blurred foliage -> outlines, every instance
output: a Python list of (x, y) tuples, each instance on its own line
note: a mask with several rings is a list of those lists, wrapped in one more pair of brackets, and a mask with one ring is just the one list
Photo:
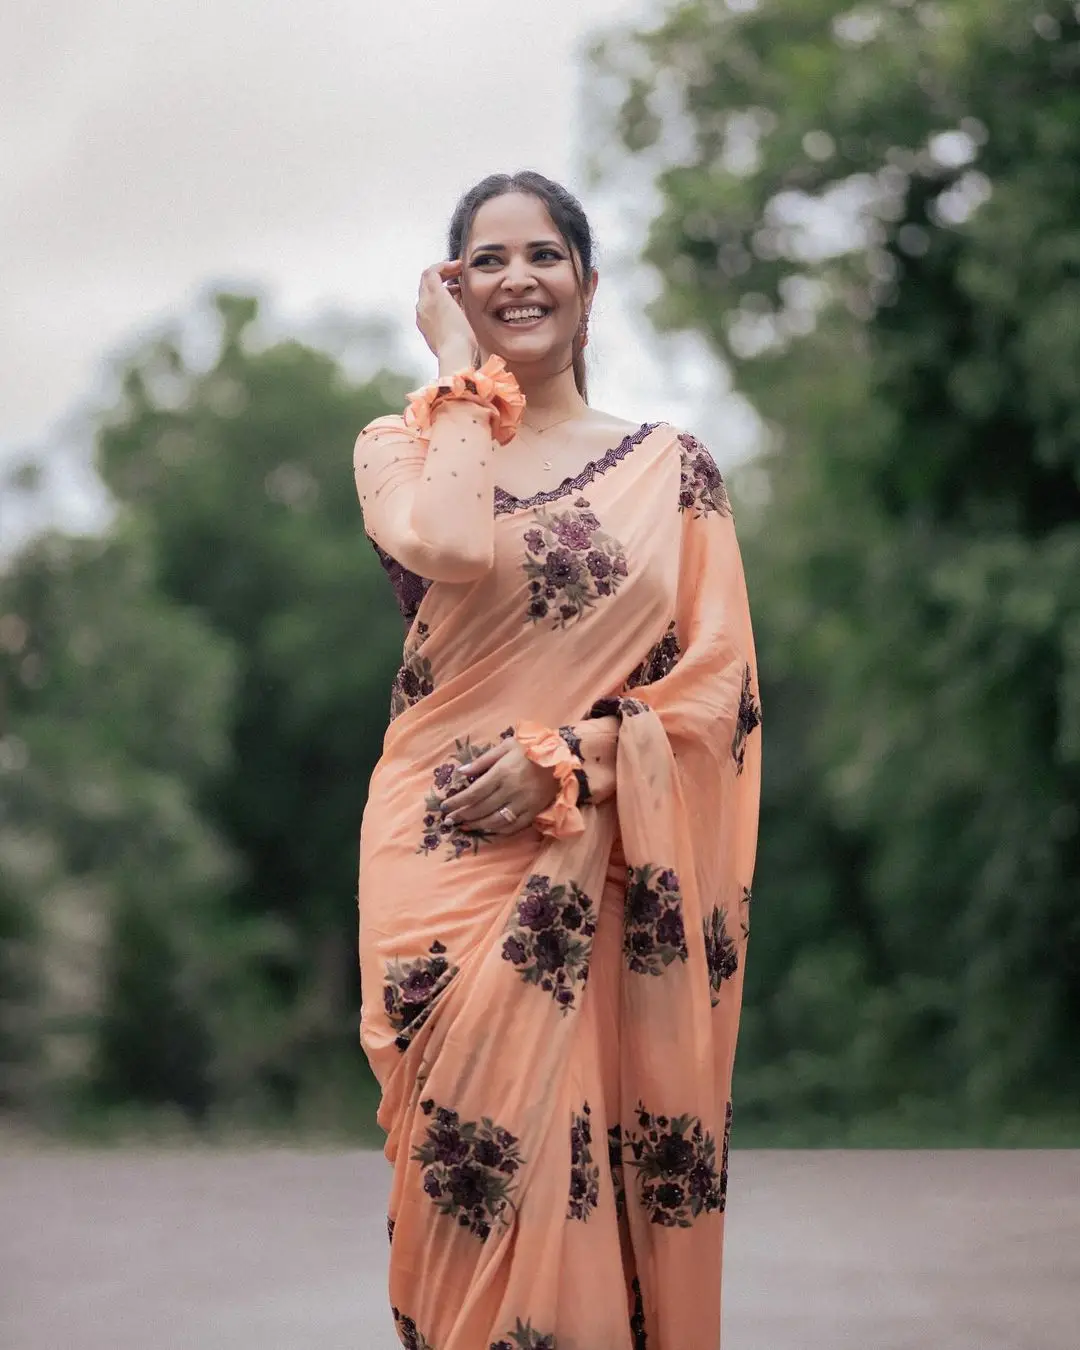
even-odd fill
[[(768, 446), (734, 483), (760, 651), (767, 738), (761, 846), (738, 1082), (742, 1142), (1063, 1141), (1075, 1137), (1080, 1019), (1080, 98), (1080, 20), (1072, 4), (1000, 0), (840, 5), (814, 0), (686, 0), (648, 32), (615, 32), (590, 54), (600, 182), (656, 200), (645, 255), (659, 279), (654, 322), (703, 335), (765, 420)], [(216, 351), (196, 364), (178, 332), (147, 342), (122, 366), (116, 402), (98, 431), (97, 463), (117, 510), (103, 538), (40, 537), (7, 562), (0, 583), (0, 1104), (45, 1115), (71, 1099), (105, 1119), (164, 1108), (189, 1121), (332, 1124), (371, 1115), (370, 1086), (356, 1043), (355, 879), (358, 826), (403, 633), (388, 587), (363, 533), (348, 464), (354, 433), (377, 413), (400, 407), (407, 387), (383, 329), (343, 324), (337, 352), (262, 338), (255, 299), (220, 294), (213, 301)], [(343, 358), (368, 342), (361, 374)]]
[(741, 513), (767, 709), (766, 774), (756, 920), (736, 1091), (749, 1118), (957, 1122), (973, 1130), (1007, 1117), (1074, 1109), (1080, 1084), (1080, 473), (1080, 9), (1072, 4), (1000, 0), (842, 5), (819, 0), (688, 0), (648, 32), (610, 35), (591, 55), (619, 153), (599, 157), (596, 172), (614, 183), (626, 161), (652, 176), (658, 204), (644, 253), (662, 282), (652, 313), (658, 327), (702, 333), (768, 424), (768, 452), (745, 477), (767, 505)]
[[(12, 561), (0, 582), (0, 639), (7, 695), (0, 876), (0, 927), (11, 932), (0, 969), (0, 1042), (8, 1100), (48, 1100), (50, 1085), (77, 1086), (85, 1103), (172, 1105), (196, 1119), (213, 1109), (241, 1118), (294, 1118), (336, 1078), (344, 1101), (367, 1078), (356, 1043), (355, 881), (358, 828), (368, 777), (381, 748), (390, 682), (400, 651), (402, 626), (379, 565), (362, 532), (348, 452), (358, 427), (403, 399), (409, 380), (383, 372), (352, 383), (334, 358), (295, 342), (258, 345), (256, 301), (223, 294), (214, 299), (220, 346), (208, 367), (188, 363), (178, 334), (158, 338), (134, 355), (121, 372), (120, 394), (98, 434), (98, 467), (118, 506), (116, 521), (104, 539), (41, 538)], [(17, 939), (34, 960), (12, 960)]]

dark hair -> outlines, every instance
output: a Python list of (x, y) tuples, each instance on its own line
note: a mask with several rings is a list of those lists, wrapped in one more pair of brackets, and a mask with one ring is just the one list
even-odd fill
[[(535, 171), (526, 170), (513, 174), (491, 174), (464, 193), (453, 212), (448, 233), (448, 258), (459, 258), (479, 208), (489, 200), (511, 193), (521, 193), (534, 196), (544, 204), (554, 224), (568, 246), (579, 284), (579, 290), (584, 301), (586, 279), (593, 268), (593, 242), (591, 228), (581, 204), (565, 187)], [(587, 400), (587, 382), (582, 341), (579, 334), (574, 340), (572, 362), (575, 381), (579, 393)], [(580, 273), (576, 259), (580, 259)]]

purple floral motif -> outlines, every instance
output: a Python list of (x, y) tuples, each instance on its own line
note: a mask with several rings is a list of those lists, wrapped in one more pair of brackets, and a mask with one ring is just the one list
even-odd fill
[(387, 1215), (387, 1225), (388, 1241), (392, 1246), (395, 1228), (395, 1220), (391, 1217)]
[(634, 1295), (634, 1307), (631, 1315), (630, 1326), (632, 1341), (632, 1350), (647, 1350), (647, 1338), (643, 1296), (639, 1279), (635, 1276), (632, 1282), (632, 1291)]
[(378, 545), (374, 540), (370, 540), (381, 563), (388, 576), (400, 610), (407, 623), (412, 623), (428, 588), (432, 585), (430, 580), (411, 572)]
[(489, 1237), (494, 1225), (508, 1222), (507, 1211), (514, 1208), (511, 1197), (515, 1175), (523, 1165), (518, 1138), (486, 1116), (478, 1122), (462, 1122), (456, 1112), (440, 1106), (429, 1098), (421, 1103), (421, 1111), (434, 1120), (427, 1128), (425, 1141), (414, 1150), (412, 1159), (423, 1164), (423, 1188), (440, 1213), (454, 1217), (459, 1225), (484, 1241)]
[(745, 667), (743, 685), (731, 752), (736, 764), (736, 774), (742, 774), (744, 767), (745, 747), (747, 738), (761, 723), (761, 709), (754, 696), (752, 688), (752, 672), (748, 663)]
[(651, 1114), (639, 1103), (638, 1122), (641, 1133), (628, 1131), (626, 1137), (631, 1154), (631, 1165), (638, 1171), (639, 1197), (652, 1222), (661, 1226), (687, 1228), (703, 1213), (723, 1211), (725, 1204), (725, 1191), (721, 1176), (716, 1169), (716, 1142), (714, 1136), (703, 1128), (699, 1117), (687, 1114), (674, 1118)]
[[(571, 726), (563, 726), (558, 729), (560, 736), (570, 750), (579, 760), (583, 760), (582, 745), (580, 738)], [(592, 792), (588, 777), (584, 768), (576, 768), (574, 773), (578, 783), (578, 806), (582, 806), (588, 803), (592, 798)]]
[(554, 1334), (543, 1334), (533, 1329), (531, 1322), (522, 1323), (520, 1319), (516, 1319), (516, 1327), (506, 1334), (510, 1338), (491, 1343), (489, 1350), (557, 1350), (557, 1342)]
[(729, 1100), (726, 1105), (725, 1114), (725, 1123), (722, 1150), (721, 1169), (719, 1182), (720, 1198), (719, 1208), (720, 1212), (725, 1211), (728, 1188), (729, 1172), (730, 1139), (733, 1115), (733, 1103)]
[(589, 1104), (584, 1102), (581, 1114), (572, 1115), (570, 1136), (571, 1140), (571, 1177), (567, 1218), (587, 1221), (591, 1210), (597, 1207), (599, 1196), (599, 1167), (594, 1163), (591, 1149), (592, 1137)]
[(750, 888), (743, 886), (740, 904), (740, 927), (744, 941), (748, 939), (750, 931), (750, 911), (752, 896)]
[(393, 1306), (392, 1311), (395, 1323), (395, 1328), (402, 1343), (406, 1350), (433, 1350), (433, 1348), (423, 1335), (419, 1332), (413, 1319), (402, 1314), (397, 1308)]
[(608, 1152), (609, 1168), (612, 1178), (617, 1216), (621, 1216), (625, 1211), (626, 1200), (623, 1157), (624, 1143), (621, 1125), (615, 1124), (608, 1129)]
[(700, 441), (689, 433), (681, 433), (678, 437), (681, 449), (681, 471), (679, 501), (679, 511), (691, 510), (694, 519), (716, 512), (723, 516), (732, 516), (732, 509), (723, 479), (710, 453)]
[(437, 766), (433, 773), (433, 787), (426, 797), (421, 842), (415, 852), (429, 854), (442, 851), (445, 858), (457, 859), (466, 853), (476, 853), (481, 842), (489, 837), (482, 831), (468, 830), (459, 825), (452, 825), (444, 819), (443, 804), (468, 786), (470, 780), (463, 772), (464, 767), (492, 748), (489, 744), (474, 745), (467, 736), (464, 740), (456, 739), (453, 758)]
[(649, 711), (649, 705), (640, 700), (627, 696), (619, 696), (606, 696), (593, 702), (586, 716), (586, 720), (609, 716), (615, 716), (621, 721), (624, 717), (640, 715)]
[(420, 1028), (430, 1016), (435, 1000), (457, 974), (458, 968), (450, 965), (445, 955), (447, 948), (439, 941), (434, 941), (429, 950), (429, 955), (410, 960), (394, 960), (387, 964), (384, 987), (384, 1008), (390, 1024), (398, 1034), (395, 1043), (398, 1050), (405, 1051)]
[(639, 867), (628, 867), (628, 886), (624, 909), (624, 928), (623, 951), (630, 971), (646, 975), (659, 975), (676, 960), (687, 962), (688, 954), (682, 911), (682, 899), (678, 879), (673, 869), (659, 869), (654, 863)]
[(676, 631), (676, 623), (672, 621), (663, 637), (653, 646), (639, 665), (631, 673), (624, 686), (627, 690), (655, 683), (667, 675), (676, 665), (682, 654)]
[(706, 957), (709, 976), (711, 1006), (716, 1007), (720, 1001), (720, 992), (723, 981), (730, 979), (736, 974), (739, 966), (739, 956), (735, 942), (726, 929), (726, 910), (722, 907), (714, 907), (704, 920), (703, 925)]
[(592, 900), (573, 880), (552, 886), (549, 876), (535, 874), (529, 877), (509, 922), (501, 956), (514, 966), (523, 980), (549, 993), (563, 1015), (572, 1010), (587, 981), (592, 944), (596, 929), (596, 915)]
[(525, 534), (526, 553), (523, 567), (529, 586), (528, 621), (551, 620), (552, 628), (562, 628), (579, 619), (602, 598), (613, 595), (628, 572), (626, 556), (618, 540), (603, 531), (596, 515), (575, 505), (560, 511), (537, 511), (533, 525)]
[(392, 686), (390, 715), (392, 721), (408, 708), (434, 691), (434, 682), (430, 660), (420, 654), (420, 648), (430, 632), (428, 625), (421, 622), (416, 625), (414, 639), (406, 644), (403, 654), (403, 663), (396, 675)]

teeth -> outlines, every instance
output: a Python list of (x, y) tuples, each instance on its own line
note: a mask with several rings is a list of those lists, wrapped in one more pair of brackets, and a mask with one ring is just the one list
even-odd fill
[(499, 312), (499, 317), (505, 321), (511, 321), (527, 319), (538, 319), (543, 317), (545, 311), (538, 307), (531, 307), (522, 309), (504, 309)]

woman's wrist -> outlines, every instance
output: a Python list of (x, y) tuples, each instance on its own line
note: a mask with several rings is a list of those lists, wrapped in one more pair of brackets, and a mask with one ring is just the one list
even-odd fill
[(474, 367), (474, 351), (468, 344), (457, 342), (452, 342), (440, 347), (438, 354), (438, 373), (440, 377), (453, 374), (465, 369)]

